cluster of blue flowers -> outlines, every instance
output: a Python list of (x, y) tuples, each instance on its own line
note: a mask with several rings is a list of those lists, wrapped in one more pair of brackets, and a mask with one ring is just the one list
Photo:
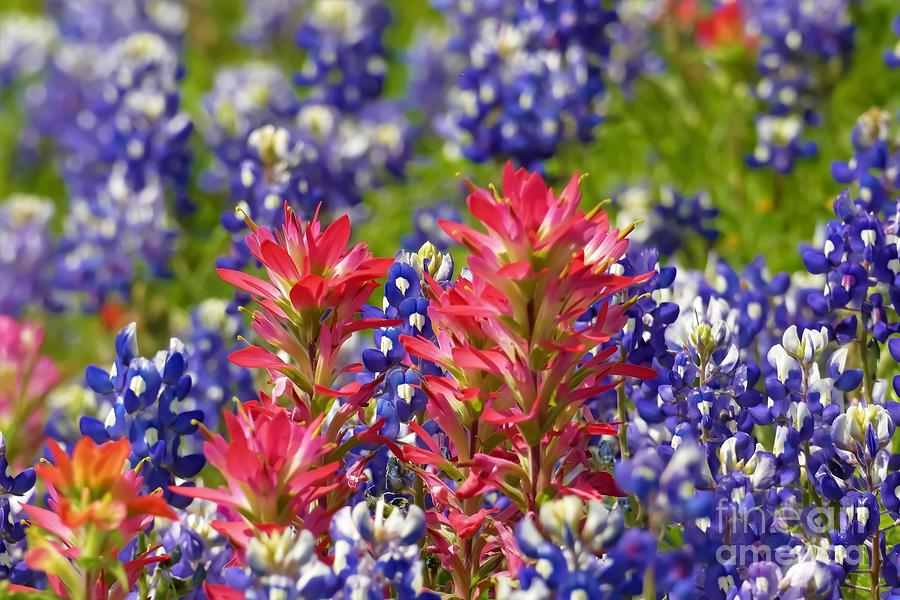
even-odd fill
[(0, 435), (0, 580), (8, 580), (16, 584), (33, 584), (36, 574), (28, 567), (23, 559), (26, 547), (25, 530), (27, 526), (21, 505), (28, 502), (29, 497), (33, 495), (36, 476), (33, 468), (26, 469), (15, 475), (12, 474), (8, 460), (6, 442), (1, 432)]
[[(254, 63), (220, 72), (204, 104), (208, 114), (207, 141), (214, 150), (218, 161), (203, 180), (208, 187), (229, 186), (235, 210), (224, 211), (221, 223), (238, 237), (230, 255), (219, 259), (220, 266), (234, 268), (245, 264), (249, 257), (238, 235), (244, 231), (246, 216), (263, 226), (280, 226), (285, 200), (306, 215), (312, 215), (321, 204), (334, 211), (347, 211), (361, 203), (363, 189), (380, 186), (389, 176), (402, 176), (411, 153), (412, 131), (400, 103), (381, 97), (388, 64), (383, 35), (392, 15), (383, 1), (311, 0), (303, 5), (305, 19), (297, 26), (295, 41), (306, 57), (293, 82), (276, 66)], [(244, 33), (284, 27), (298, 10), (297, 2), (283, 2), (251, 9)]]
[[(423, 414), (428, 399), (419, 385), (423, 377), (442, 373), (441, 369), (430, 361), (417, 360), (411, 365), (403, 363), (407, 352), (400, 338), (404, 336), (435, 338), (428, 313), (429, 301), (426, 294), (426, 275), (439, 284), (447, 284), (452, 280), (454, 265), (450, 253), (442, 253), (427, 241), (417, 252), (400, 251), (389, 270), (385, 284), (382, 308), (364, 306), (364, 315), (370, 318), (395, 319), (402, 321), (399, 325), (381, 328), (374, 332), (374, 348), (365, 348), (360, 352), (365, 371), (356, 376), (361, 383), (377, 381), (372, 423), (382, 422), (377, 433), (394, 440), (405, 438), (411, 433), (407, 425)], [(411, 497), (412, 473), (405, 470), (388, 448), (380, 445), (366, 463), (369, 480), (366, 486), (357, 493), (360, 498), (389, 496)], [(367, 448), (361, 447), (359, 452), (370, 453)]]
[(52, 21), (44, 17), (38, 17), (14, 14), (0, 18), (0, 54), (0, 89), (13, 85), (38, 73), (45, 67), (48, 57), (57, 38), (57, 31)]
[[(900, 40), (898, 40), (897, 45), (892, 49), (885, 52), (885, 63), (891, 68), (896, 68), (900, 67)], [(893, 20), (893, 30), (896, 36), (900, 39), (900, 14)]]
[(6, 199), (0, 206), (0, 314), (19, 315), (28, 303), (37, 302), (50, 306), (54, 304), (53, 270), (55, 243), (50, 233), (50, 223), (54, 213), (53, 204), (47, 199), (19, 194)]
[[(483, 161), (496, 156), (512, 157), (523, 165), (535, 164), (552, 156), (564, 140), (589, 140), (603, 115), (612, 43), (611, 26), (619, 20), (617, 13), (600, 2), (585, 0), (568, 2), (516, 1), (476, 2), (441, 0), (432, 2), (445, 13), (453, 28), (448, 47), (460, 64), (450, 69), (460, 75), (450, 84), (446, 113), (441, 116), (438, 128), (459, 151), (472, 160)], [(633, 76), (630, 66), (621, 65), (615, 70), (620, 81)]]
[(387, 53), (384, 42), (384, 33), (392, 15), (383, 0), (318, 0), (312, 2), (295, 36), (296, 43), (306, 54), (305, 60), (295, 79), (298, 84), (310, 88), (312, 98), (343, 111), (353, 111), (362, 108), (366, 102), (380, 98), (387, 71)]
[[(624, 360), (654, 367), (657, 377), (641, 382), (625, 382), (620, 392), (597, 397), (589, 405), (598, 418), (628, 423), (618, 445), (598, 438), (590, 448), (595, 457), (615, 464), (616, 482), (629, 497), (610, 507), (542, 507), (540, 531), (524, 523), (517, 535), (519, 548), (536, 562), (507, 597), (565, 598), (571, 584), (601, 591), (600, 597), (621, 597), (652, 589), (671, 598), (837, 598), (850, 589), (890, 586), (886, 597), (897, 593), (899, 548), (888, 524), (900, 517), (897, 466), (900, 462), (891, 441), (900, 419), (900, 406), (888, 389), (900, 357), (895, 308), (898, 281), (896, 171), (888, 166), (897, 150), (894, 119), (875, 109), (862, 117), (854, 133), (854, 158), (833, 167), (838, 180), (854, 184), (835, 199), (835, 215), (817, 245), (802, 250), (809, 276), (769, 275), (760, 259), (739, 273), (722, 261), (714, 261), (705, 274), (659, 265), (657, 251), (636, 244), (615, 269), (626, 276), (653, 270), (657, 273), (627, 294), (638, 297), (628, 310), (629, 324), (612, 342)], [(576, 544), (580, 523), (593, 528), (587, 539), (596, 539), (595, 559), (577, 557), (592, 546)], [(571, 521), (562, 537), (545, 521), (563, 514)], [(623, 555), (637, 560), (615, 568)]]
[(177, 85), (181, 72), (176, 51), (161, 37), (152, 33), (134, 33), (112, 44), (96, 58), (96, 71), (84, 85), (85, 105), (75, 116), (75, 122), (60, 139), (63, 172), (71, 198), (65, 233), (60, 248), (59, 279), (61, 288), (85, 292), (90, 308), (99, 305), (110, 291), (125, 297), (143, 262), (153, 277), (166, 276), (177, 233), (167, 207), (167, 194), (172, 193), (180, 211), (191, 208), (187, 198), (190, 158), (187, 141), (193, 127), (190, 119), (178, 110)]
[[(143, 275), (165, 276), (177, 233), (168, 208), (170, 195), (178, 211), (190, 210), (187, 192), (191, 158), (187, 142), (193, 125), (179, 107), (178, 85), (183, 74), (176, 47), (185, 26), (186, 13), (180, 3), (167, 0), (127, 0), (122, 2), (77, 0), (47, 3), (51, 21), (8, 16), (1, 26), (14, 32), (4, 37), (1, 73), (6, 81), (21, 80), (19, 88), (27, 119), (21, 135), (21, 154), (25, 163), (43, 160), (48, 145), (70, 199), (64, 214), (64, 231), (44, 269), (53, 268), (56, 288), (81, 295), (85, 308), (97, 309), (111, 292), (127, 298), (132, 281)], [(38, 294), (20, 296), (35, 304), (44, 299)]]
[(379, 500), (372, 515), (366, 502), (343, 508), (332, 517), (330, 534), (335, 543), (327, 564), (317, 556), (315, 537), (307, 530), (288, 529), (259, 534), (250, 541), (246, 550), (246, 566), (237, 566), (230, 562), (232, 552), (222, 537), (210, 529), (208, 524), (213, 512), (205, 502), (188, 509), (194, 517), (169, 526), (162, 535), (164, 547), (170, 556), (174, 554), (176, 566), (166, 571), (176, 589), (191, 589), (190, 584), (202, 581), (214, 585), (226, 585), (253, 600), (265, 600), (275, 597), (293, 600), (333, 598), (339, 600), (362, 598), (382, 598), (389, 591), (397, 597), (413, 600), (437, 600), (437, 595), (423, 590), (422, 574), (423, 568), (419, 544), (425, 533), (425, 514), (417, 505), (404, 509)]
[[(128, 298), (134, 280), (169, 276), (169, 262), (178, 244), (179, 227), (175, 217), (193, 210), (188, 188), (192, 158), (188, 143), (194, 123), (180, 108), (181, 67), (180, 48), (188, 15), (178, 0), (78, 0), (51, 2), (47, 9), (52, 19), (4, 18), (0, 27), (11, 32), (0, 46), (0, 80), (3, 84), (24, 81), (21, 97), (28, 118), (22, 133), (22, 156), (33, 163), (42, 160), (48, 141), (69, 196), (62, 238), (54, 244), (54, 284), (60, 290), (78, 294), (63, 298), (68, 306), (76, 296), (87, 310), (99, 309), (110, 295)], [(204, 190), (214, 193), (230, 188), (233, 204), (221, 217), (226, 230), (242, 235), (245, 215), (264, 225), (279, 225), (285, 200), (310, 215), (322, 204), (341, 212), (360, 205), (364, 189), (376, 187), (392, 176), (401, 176), (411, 154), (413, 133), (402, 103), (382, 98), (388, 56), (383, 39), (391, 14), (383, 1), (311, 0), (302, 5), (304, 20), (297, 22), (299, 2), (249, 3), (247, 20), (240, 36), (249, 42), (293, 22), (300, 67), (293, 80), (278, 67), (257, 61), (220, 71), (204, 104), (203, 134), (216, 159), (200, 180)], [(248, 258), (235, 243), (234, 255), (221, 258), (223, 266), (243, 265)], [(23, 302), (39, 303), (44, 297), (19, 292)]]
[(764, 104), (767, 110), (757, 118), (757, 146), (748, 159), (750, 166), (771, 168), (782, 173), (791, 171), (796, 160), (814, 155), (817, 151), (816, 144), (804, 139), (804, 129), (818, 123), (817, 107), (846, 65), (855, 44), (855, 27), (851, 24), (848, 0), (824, 0), (817, 2), (802, 0), (745, 0), (740, 4), (747, 13), (749, 32), (760, 41), (757, 62), (760, 79), (756, 85), (755, 94)]
[(204, 418), (203, 410), (187, 408), (193, 401), (187, 401), (193, 381), (186, 371), (187, 365), (184, 345), (177, 339), (172, 339), (168, 350), (162, 350), (151, 360), (137, 355), (136, 325), (132, 323), (118, 334), (116, 341), (116, 360), (109, 372), (92, 365), (87, 368), (86, 377), (89, 387), (100, 396), (99, 411), (108, 413), (103, 421), (92, 416), (83, 416), (80, 421), (80, 432), (98, 443), (125, 438), (131, 442), (130, 463), (139, 467), (148, 493), (160, 488), (171, 505), (182, 508), (190, 504), (190, 499), (172, 492), (170, 486), (194, 485), (186, 480), (197, 476), (206, 464), (198, 429)]
[(617, 223), (622, 227), (630, 225), (638, 219), (645, 220), (644, 224), (633, 233), (630, 239), (642, 244), (652, 240), (652, 244), (663, 256), (670, 257), (680, 253), (688, 240), (696, 239), (702, 242), (701, 250), (705, 253), (719, 237), (720, 233), (715, 222), (720, 210), (712, 206), (708, 195), (704, 193), (688, 196), (669, 188), (662, 189), (658, 195), (653, 193), (646, 185), (628, 186), (613, 199), (618, 211)]

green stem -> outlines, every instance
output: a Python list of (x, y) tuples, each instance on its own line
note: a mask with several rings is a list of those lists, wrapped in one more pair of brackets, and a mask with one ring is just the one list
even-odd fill
[(656, 597), (654, 573), (652, 566), (646, 570), (644, 577), (644, 581), (642, 597), (643, 600), (656, 600)]
[(872, 600), (880, 600), (879, 589), (881, 563), (880, 542), (880, 538), (881, 532), (879, 528), (873, 535), (872, 560), (870, 571), (870, 591)]
[(868, 336), (867, 327), (864, 319), (861, 323), (862, 331), (859, 343), (860, 355), (863, 373), (863, 393), (867, 404), (873, 403), (872, 394), (872, 375), (869, 368), (868, 347)]
[[(414, 485), (414, 500), (417, 506), (419, 506), (423, 511), (426, 510), (425, 501), (424, 481), (421, 477), (417, 476)], [(420, 413), (417, 417), (417, 421), (421, 427), (425, 419), (424, 417), (424, 413)], [(423, 540), (423, 546), (424, 544), (424, 538)]]
[(622, 460), (629, 459), (629, 454), (627, 442), (627, 422), (626, 399), (624, 389), (624, 380), (617, 386), (617, 418), (620, 423), (618, 431), (618, 438), (620, 449), (620, 455)]
[(537, 512), (537, 503), (538, 489), (541, 470), (541, 462), (542, 462), (540, 445), (530, 446), (530, 488), (531, 486), (530, 497), (528, 500), (531, 510)]
[(773, 178), (772, 201), (772, 209), (777, 210), (783, 206), (784, 186), (783, 176), (779, 173), (773, 170), (772, 174)]

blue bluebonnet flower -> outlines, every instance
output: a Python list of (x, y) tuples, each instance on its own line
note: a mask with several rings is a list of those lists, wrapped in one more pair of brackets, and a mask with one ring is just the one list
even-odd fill
[(386, 505), (383, 499), (378, 499), (373, 517), (366, 502), (361, 502), (352, 507), (344, 507), (333, 517), (330, 531), (334, 544), (333, 569), (341, 587), (335, 593), (335, 598), (351, 599), (367, 594), (373, 589), (388, 589), (399, 598), (405, 598), (426, 600), (437, 599), (438, 595), (422, 589), (422, 581), (424, 564), (420, 557), (419, 541), (423, 538), (425, 531), (425, 512), (414, 504), (405, 511), (395, 506), (385, 517)]
[[(692, 310), (681, 309), (678, 320), (668, 327), (665, 335), (670, 348), (674, 351), (674, 361), (668, 375), (668, 380), (658, 387), (658, 397), (647, 400), (659, 405), (664, 417), (675, 421), (687, 419), (698, 438), (725, 439), (737, 426), (742, 404), (757, 404), (759, 392), (753, 389), (754, 373), (740, 358), (735, 335), (735, 312), (723, 299), (712, 299), (705, 305), (698, 297), (693, 304)], [(653, 411), (646, 411), (647, 419)]]
[[(352, 116), (340, 112), (330, 105), (306, 101), (299, 109), (292, 124), (280, 125), (267, 124), (252, 131), (247, 138), (246, 152), (240, 166), (232, 175), (232, 195), (239, 213), (225, 212), (221, 218), (225, 228), (233, 232), (243, 232), (245, 215), (262, 226), (278, 226), (283, 216), (283, 206), (285, 201), (302, 214), (312, 215), (321, 203), (330, 211), (347, 211), (360, 204), (363, 189), (380, 185), (391, 174), (396, 176), (402, 173), (409, 156), (411, 131), (398, 106), (391, 103), (371, 103)], [(232, 256), (220, 259), (219, 264), (231, 268), (245, 264), (248, 256), (245, 243), (235, 243)]]
[(595, 126), (602, 120), (605, 92), (604, 71), (610, 56), (610, 25), (616, 22), (617, 14), (602, 3), (591, 0), (568, 2), (465, 2), (448, 0), (435, 3), (447, 16), (454, 28), (448, 49), (461, 55), (464, 66), (448, 98), (448, 107), (443, 134), (470, 159), (482, 161), (495, 156), (510, 156), (523, 165), (539, 162), (553, 155), (563, 141), (591, 139)]
[(211, 190), (227, 186), (234, 170), (238, 170), (247, 150), (247, 139), (251, 132), (267, 124), (277, 124), (288, 125), (298, 109), (299, 102), (289, 80), (278, 67), (262, 62), (252, 62), (239, 67), (223, 69), (216, 74), (212, 90), (204, 97), (203, 104), (207, 119), (202, 130), (205, 141), (212, 147), (218, 160), (203, 176), (203, 184)]
[(247, 568), (229, 566), (223, 572), (223, 583), (243, 593), (249, 600), (266, 600), (274, 596), (288, 600), (302, 600), (308, 598), (332, 598), (336, 592), (339, 584), (332, 570), (316, 556), (315, 537), (307, 530), (296, 531), (292, 528), (267, 532), (258, 532), (250, 541), (246, 551)]
[(0, 17), (0, 88), (14, 84), (19, 80), (36, 74), (44, 68), (52, 51), (52, 47), (59, 35), (54, 23), (48, 18), (12, 13)]
[(171, 563), (160, 573), (158, 587), (169, 585), (179, 590), (193, 590), (193, 594), (189, 598), (200, 598), (200, 582), (219, 584), (225, 584), (224, 574), (227, 564), (235, 557), (232, 548), (226, 539), (211, 527), (216, 512), (215, 505), (203, 500), (196, 500), (179, 515), (179, 520), (161, 524), (154, 532), (156, 541), (161, 545), (159, 552), (169, 554)]
[(204, 425), (211, 430), (217, 429), (222, 411), (236, 398), (241, 401), (249, 400), (257, 396), (251, 372), (230, 362), (227, 356), (237, 349), (237, 337), (249, 333), (240, 316), (229, 311), (228, 302), (220, 299), (206, 299), (191, 311), (190, 329), (186, 335), (186, 361), (188, 365), (186, 370), (193, 382), (188, 399), (193, 401), (195, 408), (203, 411)]
[(278, 40), (290, 38), (296, 30), (302, 11), (297, 10), (306, 4), (308, 0), (244, 0), (244, 13), (238, 34), (238, 38), (245, 43), (257, 46), (274, 45)]
[[(366, 316), (402, 320), (401, 325), (375, 330), (375, 348), (364, 350), (362, 354), (363, 364), (371, 374), (382, 373), (399, 366), (406, 356), (406, 352), (399, 341), (399, 335), (421, 336), (426, 337), (433, 336), (427, 311), (428, 301), (425, 295), (426, 282), (423, 278), (426, 273), (434, 280), (441, 284), (449, 283), (455, 267), (450, 253), (441, 253), (433, 244), (425, 242), (416, 253), (403, 251), (398, 253), (388, 272), (382, 308), (368, 307), (364, 308)], [(420, 363), (416, 365), (427, 372), (433, 367)]]
[(53, 307), (55, 294), (53, 288), (54, 243), (50, 231), (50, 224), (54, 211), (53, 204), (47, 199), (20, 194), (10, 197), (0, 205), (0, 314), (18, 315), (24, 307), (46, 305)]
[(158, 352), (152, 361), (137, 355), (136, 325), (132, 323), (116, 336), (116, 360), (109, 372), (92, 365), (86, 369), (86, 379), (89, 387), (100, 396), (108, 415), (104, 421), (88, 416), (81, 417), (80, 431), (98, 443), (113, 439), (127, 438), (131, 443), (131, 463), (135, 466), (142, 464), (142, 475), (148, 492), (161, 488), (167, 500), (174, 506), (182, 508), (190, 504), (190, 499), (171, 492), (170, 486), (194, 485), (186, 480), (195, 477), (205, 465), (205, 456), (199, 452), (201, 443), (197, 425), (205, 418), (202, 410), (181, 410), (191, 388), (191, 376), (185, 373), (187, 365), (184, 346), (177, 338), (171, 340), (169, 349)]
[(757, 65), (761, 77), (756, 86), (756, 95), (766, 106), (766, 113), (757, 120), (758, 145), (748, 161), (751, 166), (772, 168), (780, 172), (790, 172), (796, 159), (813, 155), (816, 151), (815, 145), (802, 140), (803, 127), (818, 124), (816, 109), (836, 74), (840, 73), (854, 47), (855, 29), (850, 20), (847, 0), (830, 0), (814, 3), (803, 0), (745, 0), (741, 5), (746, 12), (750, 34), (760, 40)]
[[(191, 208), (187, 196), (190, 156), (187, 140), (192, 128), (190, 119), (178, 110), (177, 84), (182, 72), (175, 51), (160, 37), (151, 33), (135, 33), (100, 51), (86, 50), (87, 72), (74, 77), (62, 73), (64, 89), (75, 93), (77, 116), (62, 124), (51, 121), (37, 126), (49, 126), (62, 156), (61, 168), (72, 200), (60, 249), (59, 284), (64, 289), (85, 292), (87, 307), (96, 308), (111, 291), (126, 295), (143, 262), (153, 276), (165, 276), (176, 236), (167, 205), (167, 195), (172, 194), (179, 211)], [(46, 112), (55, 109), (39, 103), (36, 108)]]
[(48, 13), (54, 17), (65, 37), (91, 43), (109, 43), (136, 32), (152, 32), (167, 38), (171, 42), (176, 42), (181, 39), (187, 24), (187, 9), (180, 0), (48, 0), (47, 5)]
[[(896, 68), (900, 67), (900, 40), (898, 40), (897, 45), (891, 50), (885, 51), (885, 61), (890, 68)], [(900, 14), (894, 20), (892, 25), (895, 35), (900, 39)]]
[[(423, 414), (427, 399), (419, 384), (424, 376), (443, 372), (438, 366), (428, 361), (410, 359), (400, 339), (401, 335), (418, 336), (434, 339), (428, 314), (425, 274), (440, 284), (447, 284), (453, 276), (453, 260), (449, 253), (441, 253), (432, 243), (426, 242), (415, 252), (399, 251), (389, 270), (385, 284), (382, 308), (367, 306), (362, 310), (365, 317), (403, 320), (399, 325), (376, 329), (374, 333), (374, 347), (364, 348), (360, 354), (364, 370), (356, 378), (363, 383), (381, 378), (373, 395), (375, 402), (369, 425), (381, 420), (380, 434), (392, 439), (402, 439), (410, 433), (407, 424), (417, 416)], [(409, 494), (413, 475), (400, 464), (384, 446), (372, 451), (360, 447), (359, 452), (366, 457), (369, 481), (357, 494), (357, 498), (385, 494)], [(356, 431), (364, 429), (365, 425), (361, 423)]]
[(24, 512), (21, 507), (33, 493), (36, 476), (33, 468), (26, 469), (15, 475), (11, 473), (7, 455), (7, 449), (4, 436), (0, 431), (0, 581), (8, 580), (16, 584), (31, 584), (35, 574), (26, 564), (23, 559), (26, 545), (25, 536), (26, 525)]
[(781, 173), (788, 173), (793, 170), (796, 160), (813, 156), (817, 153), (817, 145), (811, 141), (804, 141), (802, 138), (806, 125), (798, 115), (761, 115), (756, 120), (757, 143), (753, 152), (747, 159), (748, 166), (758, 168), (767, 167), (772, 168)]
[(387, 53), (383, 38), (385, 30), (391, 19), (390, 11), (384, 0), (310, 0), (294, 40), (306, 52), (306, 58), (295, 79), (298, 84), (309, 88), (311, 97), (343, 111), (362, 109), (366, 102), (380, 97), (387, 72)]
[(43, 72), (43, 79), (30, 84), (22, 93), (22, 101), (26, 116), (22, 129), (20, 145), (25, 163), (34, 163), (40, 159), (41, 145), (47, 140), (52, 140), (54, 144), (78, 137), (78, 129), (73, 126), (79, 113), (88, 112), (87, 84), (91, 78), (100, 49), (94, 45), (79, 41), (67, 41), (63, 39), (59, 44), (65, 51), (59, 50), (51, 55)]
[(462, 216), (460, 209), (445, 201), (441, 201), (431, 206), (417, 208), (413, 214), (413, 231), (402, 238), (402, 245), (405, 250), (412, 252), (419, 250), (425, 243), (432, 243), (439, 251), (447, 251), (453, 243), (452, 239), (443, 232), (438, 223), (440, 219), (455, 222), (461, 222)]
[(900, 298), (900, 289), (895, 285), (897, 258), (893, 209), (887, 214), (872, 202), (852, 197), (850, 190), (844, 190), (835, 201), (835, 213), (838, 218), (829, 222), (825, 232), (825, 240), (821, 249), (803, 246), (802, 256), (805, 266), (811, 273), (824, 276), (826, 280), (823, 293), (809, 296), (809, 305), (821, 317), (832, 316), (832, 311), (846, 308), (862, 312), (857, 315), (842, 316), (833, 314), (833, 324), (838, 334), (847, 331), (854, 337), (858, 319), (882, 344), (891, 333), (897, 332), (897, 324), (889, 322), (884, 313), (885, 295), (892, 305)]
[[(498, 598), (512, 600), (531, 598), (559, 599), (577, 597), (596, 599), (629, 595), (641, 592), (645, 572), (655, 561), (657, 544), (651, 532), (635, 529), (625, 530), (624, 516), (618, 507), (611, 507), (597, 501), (586, 502), (573, 495), (543, 503), (539, 513), (540, 530), (530, 516), (523, 519), (515, 531), (515, 539), (525, 565), (516, 573), (515, 582), (502, 578), (497, 590)], [(690, 582), (692, 568), (688, 568), (685, 577)], [(662, 593), (670, 591), (672, 587), (656, 588)]]
[(718, 216), (719, 210), (711, 205), (708, 195), (702, 193), (694, 196), (685, 196), (670, 189), (664, 189), (659, 203), (653, 208), (653, 218), (649, 230), (649, 238), (662, 255), (670, 256), (679, 250), (692, 236), (705, 240), (709, 246), (718, 238), (720, 233), (711, 221)]
[(145, 190), (135, 198), (124, 183), (124, 172), (113, 172), (108, 189), (97, 189), (98, 197), (72, 197), (71, 211), (65, 222), (65, 233), (59, 244), (60, 258), (57, 267), (58, 286), (63, 290), (83, 293), (85, 307), (89, 310), (97, 310), (111, 294), (126, 298), (130, 297), (131, 284), (138, 276), (140, 263), (145, 262), (151, 277), (169, 277), (168, 265), (178, 234), (163, 204), (165, 197), (162, 190), (156, 186)]
[(883, 209), (886, 203), (900, 186), (900, 135), (895, 117), (888, 112), (878, 108), (872, 108), (861, 115), (853, 129), (851, 136), (854, 152), (849, 161), (833, 161), (831, 171), (835, 180), (844, 184), (856, 184), (859, 189), (859, 196), (873, 212), (877, 212)]

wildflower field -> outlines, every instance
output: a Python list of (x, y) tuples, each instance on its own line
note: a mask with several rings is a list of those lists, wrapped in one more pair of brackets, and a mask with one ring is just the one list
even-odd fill
[(900, 0), (1, 0), (0, 5), (0, 599), (143, 600), (438, 600), (645, 600), (900, 599)]

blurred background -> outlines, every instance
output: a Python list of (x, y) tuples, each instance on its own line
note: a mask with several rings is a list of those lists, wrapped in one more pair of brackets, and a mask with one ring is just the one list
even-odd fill
[(382, 257), (430, 241), (446, 246), (437, 218), (465, 219), (466, 179), (483, 186), (498, 181), (505, 161), (542, 171), (556, 186), (580, 172), (586, 207), (611, 198), (608, 208), (621, 227), (639, 218), (638, 237), (650, 237), (673, 264), (702, 269), (713, 252), (738, 268), (761, 254), (773, 271), (802, 268), (797, 245), (814, 239), (842, 185), (839, 161), (848, 161), (859, 138), (888, 125), (874, 106), (891, 111), (900, 106), (900, 6), (893, 0), (49, 0), (2, 0), (0, 15), (0, 313), (36, 319), (47, 326), (47, 350), (71, 376), (89, 362), (109, 362), (112, 336), (125, 323), (136, 319), (146, 348), (163, 347), (173, 333), (197, 340), (214, 330), (230, 341), (244, 329), (231, 289), (216, 276), (215, 265), (252, 268), (242, 244), (244, 214), (265, 225), (279, 225), (285, 200), (309, 217), (319, 205), (327, 220), (349, 212), (356, 237)]

